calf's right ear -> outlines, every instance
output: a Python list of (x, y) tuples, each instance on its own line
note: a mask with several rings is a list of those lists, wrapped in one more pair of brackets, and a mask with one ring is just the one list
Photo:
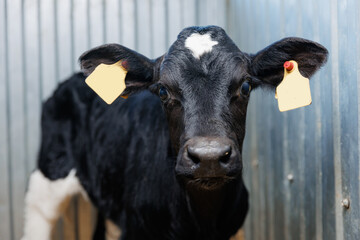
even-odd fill
[(156, 60), (152, 60), (132, 50), (118, 44), (106, 44), (92, 49), (82, 54), (79, 59), (82, 71), (86, 76), (90, 75), (95, 69), (98, 65), (102, 63), (107, 64), (112, 64), (121, 60), (124, 62), (123, 66), (128, 70), (125, 81), (126, 88), (122, 95), (129, 95), (135, 92), (145, 89), (156, 81), (159, 69), (159, 67), (162, 57), (160, 57)]

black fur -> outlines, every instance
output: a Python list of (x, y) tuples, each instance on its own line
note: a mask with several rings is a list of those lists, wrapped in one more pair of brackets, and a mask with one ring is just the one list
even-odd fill
[[(83, 186), (101, 215), (112, 220), (122, 228), (122, 240), (137, 239), (227, 239), (241, 227), (248, 209), (248, 194), (242, 180), (242, 163), (241, 155), (245, 129), (246, 112), (249, 96), (242, 94), (240, 90), (242, 84), (246, 81), (254, 88), (260, 85), (276, 86), (282, 78), (282, 63), (287, 60), (297, 60), (303, 74), (309, 77), (326, 61), (327, 50), (320, 45), (310, 41), (296, 38), (288, 38), (274, 44), (255, 55), (251, 55), (241, 52), (221, 28), (213, 26), (185, 28), (166, 54), (153, 61), (120, 45), (114, 44), (105, 45), (89, 51), (81, 56), (80, 61), (84, 74), (89, 75), (99, 63), (112, 63), (122, 60), (128, 61), (127, 88), (125, 94), (131, 96), (126, 100), (119, 98), (109, 107), (84, 84), (85, 75), (78, 74), (61, 84), (50, 99), (44, 104), (42, 122), (43, 136), (38, 168), (50, 179), (58, 179), (66, 176), (70, 169), (75, 168)], [(207, 172), (178, 167), (185, 158), (187, 145), (190, 140), (199, 136), (206, 137), (220, 137), (228, 139), (232, 146), (231, 160), (222, 176), (208, 177)], [(184, 47), (184, 42), (193, 33), (210, 34), (212, 39), (219, 43), (213, 47), (212, 52), (204, 54), (198, 59), (194, 58), (190, 50)], [(170, 97), (162, 102), (156, 94), (160, 87), (166, 87)]]
[[(50, 179), (65, 177), (71, 168), (75, 168), (82, 184), (94, 204), (105, 217), (109, 218), (119, 225), (123, 231), (121, 239), (226, 239), (237, 230), (243, 221), (247, 210), (247, 193), (241, 181), (235, 181), (221, 192), (228, 198), (216, 222), (208, 222), (197, 219), (189, 203), (183, 188), (177, 181), (174, 171), (176, 157), (171, 151), (167, 122), (158, 97), (146, 91), (132, 96), (125, 100), (119, 98), (110, 106), (106, 105), (102, 100), (95, 96), (84, 82), (84, 78), (78, 74), (60, 85), (54, 96), (44, 104), (43, 123), (43, 140), (42, 153), (49, 148), (47, 156), (40, 154), (39, 168)], [(75, 113), (81, 104), (86, 104), (88, 108), (82, 108), (81, 112)], [(83, 121), (73, 115), (83, 116)], [(65, 124), (57, 125), (59, 121)], [(62, 156), (57, 158), (51, 156)]]

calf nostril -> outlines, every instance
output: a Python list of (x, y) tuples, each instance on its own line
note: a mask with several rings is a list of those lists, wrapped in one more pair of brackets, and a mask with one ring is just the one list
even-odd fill
[(192, 148), (193, 147), (188, 147), (187, 150), (187, 155), (188, 157), (193, 163), (198, 164), (200, 163), (200, 157), (199, 159), (197, 152), (196, 154), (196, 149)]
[(224, 152), (223, 153), (223, 154), (219, 156), (219, 161), (220, 163), (224, 163), (225, 164), (229, 162), (231, 154), (231, 149), (229, 146), (229, 149)]

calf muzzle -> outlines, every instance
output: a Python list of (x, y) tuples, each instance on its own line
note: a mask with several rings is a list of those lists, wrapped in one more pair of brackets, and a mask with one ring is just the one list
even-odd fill
[(225, 137), (193, 137), (185, 143), (179, 154), (178, 160), (176, 166), (176, 171), (177, 175), (184, 176), (193, 179), (216, 179), (237, 176), (241, 171), (241, 159), (240, 154), (233, 141)]

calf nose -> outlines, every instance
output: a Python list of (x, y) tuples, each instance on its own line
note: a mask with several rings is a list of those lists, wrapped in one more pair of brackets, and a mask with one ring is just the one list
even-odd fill
[(186, 172), (196, 177), (220, 177), (225, 175), (230, 172), (232, 168), (236, 167), (234, 163), (237, 160), (236, 155), (232, 146), (232, 142), (230, 139), (222, 137), (193, 137), (185, 144), (185, 148), (181, 159), (178, 164), (178, 168), (176, 168), (182, 172)]
[(211, 165), (224, 164), (228, 163), (229, 160), (231, 155), (231, 146), (220, 142), (215, 142), (213, 141), (207, 144), (203, 142), (198, 143), (187, 147), (187, 155), (190, 160), (195, 164)]
[(187, 141), (179, 154), (175, 168), (177, 175), (196, 179), (213, 178), (221, 178), (227, 176), (235, 176), (241, 173), (242, 166), (241, 161), (241, 155), (235, 144), (231, 139), (224, 137), (193, 137)]

